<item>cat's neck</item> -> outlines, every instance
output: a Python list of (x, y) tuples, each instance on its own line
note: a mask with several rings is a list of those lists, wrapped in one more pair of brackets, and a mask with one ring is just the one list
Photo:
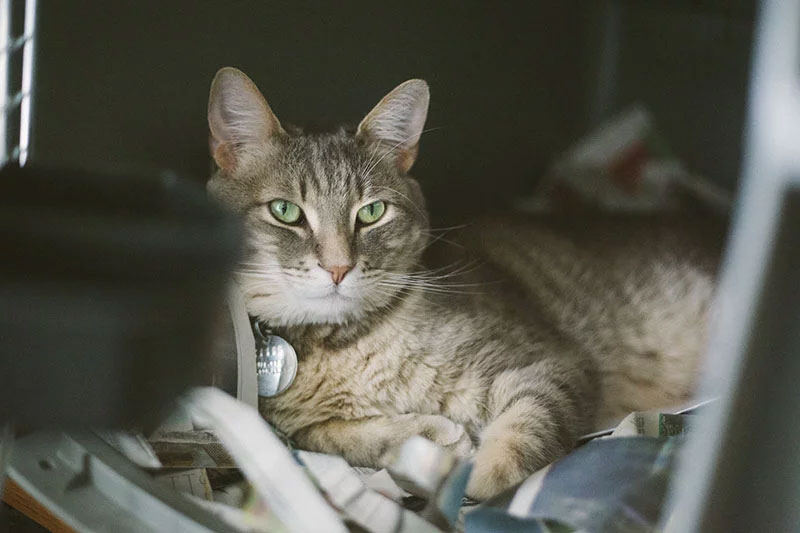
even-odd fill
[(407, 321), (411, 317), (420, 316), (420, 311), (428, 303), (420, 291), (412, 289), (404, 292), (389, 305), (372, 311), (360, 319), (351, 320), (343, 323), (301, 324), (272, 328), (276, 334), (281, 335), (294, 345), (301, 357), (303, 352), (319, 348), (336, 351), (341, 350), (369, 335), (387, 321)]

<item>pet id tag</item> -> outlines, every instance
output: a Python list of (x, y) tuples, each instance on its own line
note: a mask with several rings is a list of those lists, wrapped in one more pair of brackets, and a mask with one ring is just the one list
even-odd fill
[(296, 375), (298, 361), (296, 353), (292, 345), (285, 339), (272, 333), (262, 322), (255, 321), (253, 329), (256, 342), (256, 360), (258, 395), (265, 397), (273, 397), (287, 390), (294, 380)]

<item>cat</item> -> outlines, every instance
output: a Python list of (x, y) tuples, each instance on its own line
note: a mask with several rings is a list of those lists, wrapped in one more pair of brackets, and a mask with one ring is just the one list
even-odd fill
[[(211, 195), (240, 214), (247, 230), (247, 256), (236, 275), (251, 314), (295, 345), (299, 360), (295, 382), (285, 393), (258, 401), (261, 414), (303, 448), (340, 455), (354, 465), (380, 467), (388, 450), (417, 434), (475, 462), (466, 493), (479, 501), (500, 493), (574, 448), (577, 437), (602, 421), (635, 410), (680, 403), (690, 395), (706, 334), (719, 249), (715, 225), (687, 217), (666, 220), (659, 217), (493, 216), (462, 229), (459, 244), (428, 248), (445, 240), (431, 235), (422, 189), (409, 172), (416, 159), (429, 105), (429, 86), (418, 78), (404, 82), (383, 98), (355, 128), (315, 135), (281, 124), (253, 82), (241, 70), (222, 68), (212, 81), (208, 110), (210, 150), (217, 167), (207, 186)], [(423, 259), (441, 263), (441, 268), (424, 268)]]

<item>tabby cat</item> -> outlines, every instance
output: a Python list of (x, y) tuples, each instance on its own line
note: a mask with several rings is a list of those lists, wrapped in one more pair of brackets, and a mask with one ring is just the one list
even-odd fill
[(413, 435), (422, 435), (461, 456), (474, 458), (474, 469), (466, 493), (476, 499), (488, 499), (572, 449), (577, 437), (602, 421), (632, 411), (682, 402), (689, 395), (704, 341), (714, 283), (717, 250), (711, 225), (687, 218), (681, 220), (645, 217), (493, 217), (462, 229), (458, 247), (445, 242), (439, 252), (425, 252), (445, 266), (424, 263), (423, 254), (433, 239), (420, 186), (409, 174), (417, 155), (430, 97), (426, 81), (409, 79), (385, 96), (354, 129), (315, 135), (281, 124), (249, 77), (234, 68), (222, 68), (211, 83), (208, 117), (210, 127), (210, 150), (218, 168), (208, 185), (210, 193), (243, 216), (248, 234), (248, 254), (236, 278), (245, 295), (249, 313), (295, 345), (300, 360), (295, 383), (284, 394), (260, 400), (260, 412), (305, 449), (341, 455), (354, 465), (380, 467), (386, 451)]

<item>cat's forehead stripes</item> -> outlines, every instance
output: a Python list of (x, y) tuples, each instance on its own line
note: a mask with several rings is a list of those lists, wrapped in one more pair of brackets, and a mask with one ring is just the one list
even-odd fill
[(296, 145), (290, 153), (292, 158), (286, 161), (295, 183), (299, 196), (303, 202), (324, 201), (328, 203), (349, 203), (363, 199), (369, 183), (377, 177), (379, 169), (373, 169), (368, 173), (371, 162), (368, 154), (360, 148), (352, 137), (342, 133), (316, 136), (307, 136), (295, 140)]
[(302, 201), (305, 202), (306, 200), (307, 189), (306, 180), (304, 179), (300, 179), (299, 181), (300, 195)]

